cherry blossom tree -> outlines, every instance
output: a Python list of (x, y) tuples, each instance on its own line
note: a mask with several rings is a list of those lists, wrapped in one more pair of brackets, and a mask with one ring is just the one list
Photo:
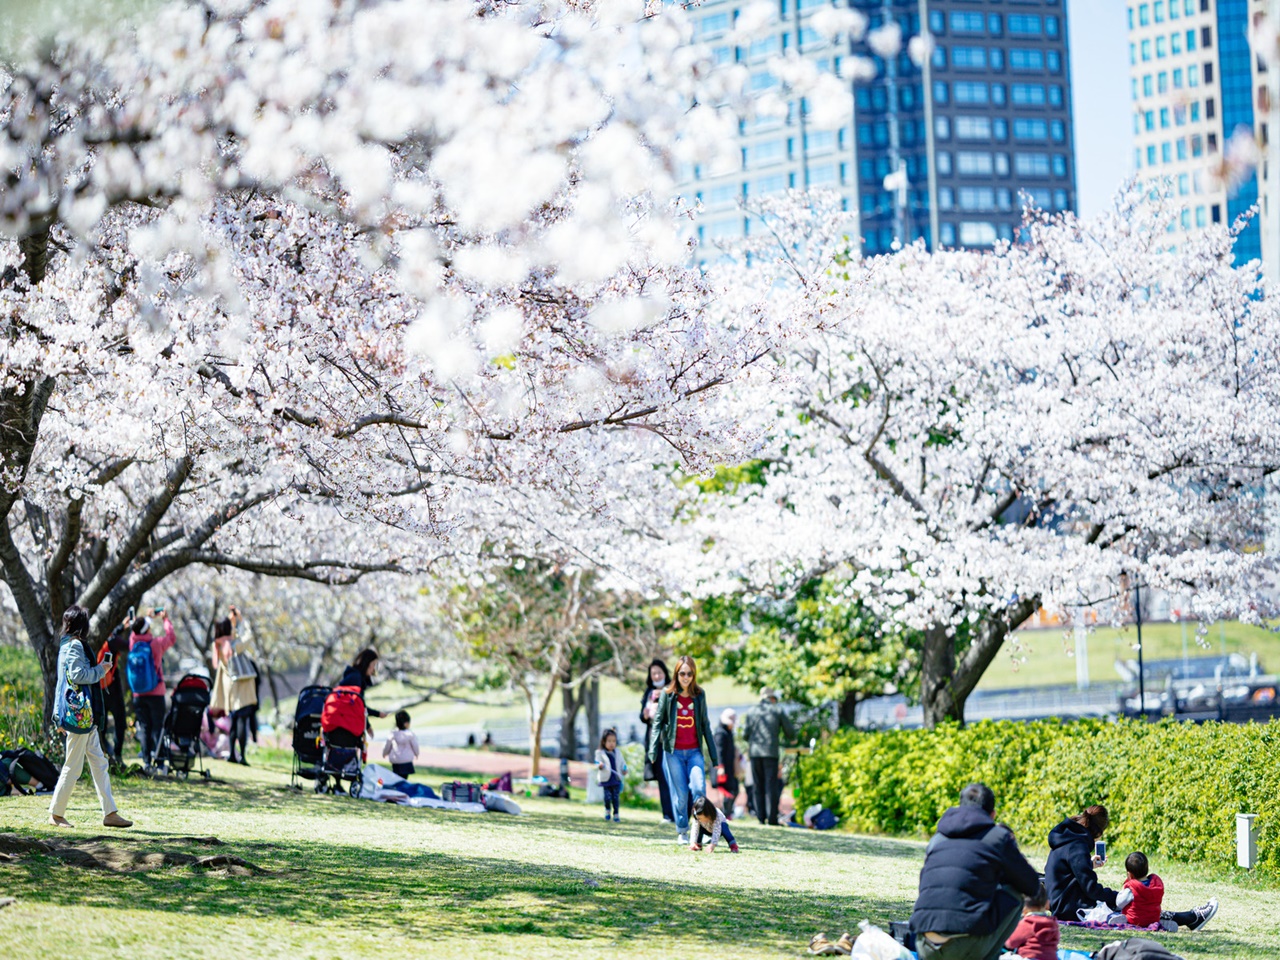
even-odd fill
[(299, 0), (177, 1), (148, 10), (147, 19), (86, 35), (55, 34), (5, 70), (1, 92), (0, 302), (4, 380), (0, 387), (0, 569), (52, 691), (57, 619), (73, 601), (89, 608), (96, 637), (169, 576), (196, 564), (339, 584), (379, 572), (423, 569), (486, 526), (509, 498), (489, 491), (553, 489), (599, 512), (612, 466), (670, 458), (692, 472), (741, 455), (747, 431), (709, 416), (708, 396), (752, 367), (788, 335), (775, 314), (759, 308), (728, 324), (705, 315), (712, 293), (704, 277), (683, 267), (685, 249), (661, 199), (674, 193), (672, 170), (718, 149), (742, 77), (713, 74), (680, 9), (636, 3), (303, 2)]
[(1280, 314), (1254, 263), (1233, 265), (1232, 234), (1224, 228), (1174, 242), (1175, 208), (1137, 193), (1119, 198), (1113, 211), (1092, 221), (1032, 214), (1020, 242), (985, 253), (955, 251), (931, 255), (918, 246), (863, 264), (850, 262), (840, 211), (831, 204), (781, 201), (760, 211), (772, 235), (749, 250), (754, 268), (739, 271), (737, 286), (769, 284), (779, 311), (808, 311), (815, 333), (775, 356), (778, 374), (766, 394), (746, 383), (729, 398), (741, 415), (770, 425), (765, 484), (696, 498), (684, 536), (707, 593), (747, 584), (803, 583), (844, 563), (853, 570), (849, 587), (872, 615), (921, 634), (921, 695), (928, 724), (963, 719), (965, 701), (1012, 631), (1042, 607), (1066, 616), (1116, 594), (1123, 573), (1192, 598), (1199, 616), (1259, 616), (1263, 489), (1280, 460)]

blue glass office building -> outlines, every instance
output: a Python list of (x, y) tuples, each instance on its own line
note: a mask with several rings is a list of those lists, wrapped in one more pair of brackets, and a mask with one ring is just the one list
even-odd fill
[[(706, 210), (699, 231), (703, 241), (740, 236), (753, 228), (741, 205), (759, 196), (792, 187), (836, 189), (854, 221), (865, 254), (885, 253), (897, 241), (924, 240), (929, 246), (985, 248), (1016, 236), (1026, 201), (1051, 212), (1075, 209), (1075, 176), (1065, 0), (834, 0), (865, 14), (871, 32), (894, 20), (901, 28), (905, 43), (896, 56), (879, 57), (866, 40), (829, 42), (810, 26), (810, 18), (833, 0), (778, 0), (777, 32), (742, 48), (723, 41), (746, 0), (708, 0), (693, 12), (699, 23), (699, 38), (711, 45), (719, 62), (745, 64), (757, 94), (779, 89), (766, 67), (770, 57), (795, 53), (815, 61), (819, 69), (847, 77), (852, 56), (873, 64), (875, 77), (851, 83), (855, 101), (848, 122), (837, 129), (820, 130), (807, 123), (811, 111), (803, 99), (787, 103), (787, 117), (742, 124), (740, 168), (732, 171), (694, 171), (687, 191), (700, 197)], [(917, 63), (909, 53), (907, 41), (927, 31), (934, 41), (933, 55)]]

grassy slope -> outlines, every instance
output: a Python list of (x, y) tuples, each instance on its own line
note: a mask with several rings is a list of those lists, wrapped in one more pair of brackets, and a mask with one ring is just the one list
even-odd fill
[[(729, 956), (747, 958), (801, 955), (812, 932), (840, 933), (864, 918), (882, 922), (909, 914), (923, 847), (914, 842), (741, 826), (742, 854), (693, 855), (676, 847), (653, 813), (626, 811), (623, 824), (603, 825), (594, 807), (554, 801), (524, 801), (528, 815), (519, 818), (418, 811), (286, 791), (281, 767), (235, 768), (214, 764), (228, 784), (119, 783), (121, 809), (138, 820), (129, 837), (204, 856), (209, 850), (166, 838), (217, 835), (228, 845), (220, 851), (244, 857), (272, 871), (262, 877), (226, 878), (179, 868), (120, 876), (79, 871), (44, 858), (0, 867), (0, 895), (17, 895), (19, 903), (0, 911), (6, 958), (43, 958), (70, 932), (94, 957), (168, 956), (373, 957), (457, 954), (523, 958)], [(1174, 907), (1220, 896), (1224, 909), (1208, 931), (1164, 937), (1184, 957), (1270, 958), (1280, 933), (1280, 893), (1189, 868), (1160, 864)], [(0, 830), (43, 835), (44, 799), (0, 800)], [(92, 788), (81, 782), (69, 810), (79, 836), (95, 835)], [(1103, 940), (1096, 934), (1070, 931), (1065, 943), (1091, 949)]]
[[(1068, 631), (1053, 628), (1019, 631), (1020, 646), (1007, 645), (988, 670), (979, 685), (979, 689), (1000, 689), (1057, 684), (1076, 684), (1076, 668), (1073, 635)], [(1218, 655), (1224, 652), (1257, 653), (1262, 667), (1273, 672), (1280, 672), (1280, 635), (1262, 628), (1231, 622), (1209, 625), (1204, 648), (1196, 642), (1196, 623), (1157, 622), (1143, 625), (1143, 654), (1148, 660), (1181, 658), (1183, 651), (1184, 627), (1189, 657)], [(1122, 629), (1100, 628), (1090, 633), (1087, 639), (1090, 677), (1092, 682), (1115, 683), (1120, 679), (1113, 666), (1116, 659), (1136, 659), (1136, 631), (1132, 625)]]

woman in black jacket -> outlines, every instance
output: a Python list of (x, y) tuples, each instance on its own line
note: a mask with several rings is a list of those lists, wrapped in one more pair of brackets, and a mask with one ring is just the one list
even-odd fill
[(1108, 809), (1101, 805), (1092, 805), (1074, 817), (1065, 819), (1051, 831), (1048, 838), (1051, 852), (1046, 863), (1045, 882), (1053, 915), (1059, 920), (1079, 921), (1079, 911), (1089, 909), (1104, 901), (1113, 912), (1117, 909), (1117, 892), (1102, 885), (1098, 880), (1095, 868), (1102, 861), (1094, 856), (1095, 842), (1103, 837), (1109, 823)]
[[(669, 670), (663, 660), (654, 657), (648, 669), (648, 684), (641, 698), (640, 720), (645, 724), (644, 741), (647, 747), (651, 740), (651, 727), (656, 711), (657, 703), (662, 691), (670, 682)], [(675, 818), (672, 810), (670, 791), (663, 769), (662, 749), (659, 745), (656, 759), (650, 764), (654, 779), (658, 786), (663, 817), (663, 822), (674, 822)]]
[[(373, 648), (365, 648), (354, 659), (351, 665), (345, 669), (338, 686), (358, 686), (361, 692), (361, 698), (365, 700), (365, 692), (373, 683), (373, 676), (377, 671), (380, 661), (378, 653)], [(369, 708), (366, 700), (366, 717), (386, 718), (387, 713)], [(372, 728), (366, 719), (368, 733), (372, 736)]]

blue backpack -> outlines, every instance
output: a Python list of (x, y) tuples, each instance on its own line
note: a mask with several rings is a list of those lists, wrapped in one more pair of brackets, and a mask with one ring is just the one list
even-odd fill
[(154, 663), (150, 641), (140, 641), (135, 644), (126, 657), (126, 678), (131, 691), (136, 695), (147, 694), (159, 684), (160, 679)]

